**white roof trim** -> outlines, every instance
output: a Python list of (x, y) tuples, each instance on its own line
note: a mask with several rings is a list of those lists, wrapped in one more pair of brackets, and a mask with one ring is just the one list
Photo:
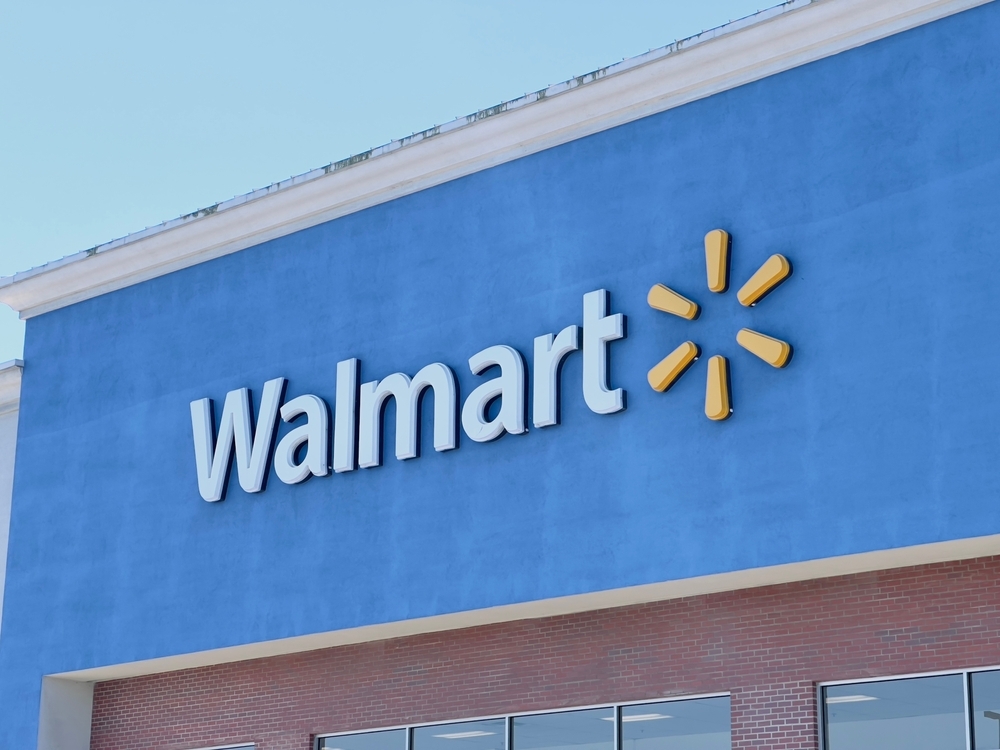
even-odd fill
[(530, 154), (745, 84), (983, 4), (989, 0), (793, 0), (788, 3), (669, 46), (450, 123), (126, 237), (13, 276), (0, 278), (0, 300), (28, 318), (184, 268)]
[(19, 410), (19, 403), (23, 362), (18, 359), (0, 363), (0, 415)]
[(346, 645), (523, 620), (549, 617), (812, 580), (946, 562), (995, 556), (1000, 553), (1000, 534), (982, 537), (942, 542), (793, 563), (515, 604), (399, 621), (281, 639), (55, 674), (49, 676), (84, 682), (111, 680), (303, 652)]

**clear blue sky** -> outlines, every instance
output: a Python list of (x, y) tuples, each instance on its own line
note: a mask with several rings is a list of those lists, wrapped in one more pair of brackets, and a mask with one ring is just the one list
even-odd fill
[[(778, 3), (774, 0), (544, 1), (432, 0), (428, 2), (211, 1), (54, 3), (5, 1), (0, 8), (0, 276), (27, 269), (477, 110), (667, 44)], [(22, 355), (23, 326), (12, 311), (0, 304), (0, 362)]]

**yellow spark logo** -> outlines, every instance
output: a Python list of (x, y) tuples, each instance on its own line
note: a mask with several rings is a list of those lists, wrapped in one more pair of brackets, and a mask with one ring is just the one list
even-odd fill
[[(706, 388), (705, 411), (707, 418), (717, 421), (727, 419), (732, 413), (729, 383), (729, 362), (724, 356), (716, 355), (709, 358)], [(753, 306), (791, 274), (790, 262), (783, 256), (776, 253), (766, 260), (737, 293), (737, 300), (745, 307)], [(716, 228), (705, 236), (706, 267), (709, 291), (723, 294), (728, 288), (730, 237), (727, 232)], [(700, 349), (693, 341), (686, 341), (669, 354), (649, 371), (647, 378), (651, 387), (658, 392), (666, 391), (699, 357)], [(737, 333), (736, 339), (740, 346), (774, 367), (781, 368), (788, 364), (793, 350), (787, 342), (744, 328)], [(656, 284), (650, 289), (647, 300), (652, 308), (693, 321), (700, 312), (699, 305), (661, 284)]]

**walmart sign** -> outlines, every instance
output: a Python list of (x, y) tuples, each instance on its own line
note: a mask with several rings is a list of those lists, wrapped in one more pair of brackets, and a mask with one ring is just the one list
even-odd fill
[[(332, 470), (337, 474), (381, 465), (383, 412), (389, 398), (396, 402), (395, 456), (399, 461), (418, 458), (421, 398), (429, 388), (433, 393), (433, 447), (440, 453), (458, 448), (458, 424), (474, 442), (488, 442), (507, 434), (526, 433), (528, 371), (522, 353), (506, 345), (494, 345), (472, 355), (468, 364), (475, 376), (499, 367), (499, 374), (477, 386), (460, 406), (454, 371), (439, 361), (425, 366), (412, 377), (400, 372), (362, 383), (358, 358), (338, 362), (332, 436)], [(285, 377), (265, 382), (256, 419), (252, 419), (250, 391), (246, 388), (230, 391), (225, 398), (217, 435), (212, 399), (203, 398), (190, 404), (199, 492), (206, 502), (222, 501), (233, 461), (241, 488), (250, 494), (262, 491), (271, 464), (279, 480), (290, 485), (330, 473), (330, 410), (320, 397), (306, 394), (284, 402)], [(537, 429), (559, 424), (560, 368), (567, 355), (582, 348), (582, 387), (586, 405), (597, 414), (611, 414), (625, 409), (625, 391), (608, 386), (609, 343), (626, 337), (624, 314), (609, 314), (610, 295), (604, 288), (583, 295), (583, 326), (570, 325), (556, 334), (548, 333), (534, 338), (532, 422)], [(719, 422), (732, 414), (728, 360), (718, 355), (709, 359), (704, 413)], [(791, 274), (791, 264), (781, 255), (772, 255), (736, 294), (744, 307), (755, 305)], [(709, 291), (720, 294), (727, 292), (731, 239), (724, 230), (713, 230), (705, 236), (706, 269)], [(666, 391), (700, 356), (700, 347), (687, 340), (647, 372), (648, 384), (657, 392)], [(735, 335), (740, 346), (777, 368), (785, 367), (791, 358), (790, 344), (746, 328)], [(700, 311), (698, 304), (659, 283), (651, 287), (647, 299), (652, 308), (695, 321)], [(286, 423), (299, 422), (274, 448), (279, 418)]]
[[(330, 419), (328, 405), (316, 395), (301, 395), (283, 403), (286, 378), (278, 378), (265, 382), (256, 419), (252, 423), (250, 393), (246, 387), (227, 393), (216, 437), (212, 399), (204, 398), (190, 403), (199, 491), (208, 503), (223, 500), (233, 459), (241, 488), (248, 493), (261, 492), (272, 461), (277, 477), (286, 484), (296, 484), (312, 476), (326, 476), (330, 471)], [(427, 364), (412, 377), (398, 372), (383, 378), (361, 383), (359, 359), (347, 359), (337, 364), (333, 427), (332, 470), (339, 473), (381, 465), (383, 408), (391, 397), (396, 407), (395, 454), (398, 460), (418, 458), (421, 397), (428, 388), (433, 392), (433, 446), (439, 453), (457, 448), (459, 398), (454, 371), (442, 363)], [(534, 338), (532, 423), (541, 429), (559, 423), (560, 367), (566, 355), (583, 347), (583, 392), (587, 406), (598, 414), (612, 414), (625, 408), (625, 391), (608, 387), (608, 343), (625, 337), (625, 316), (608, 313), (609, 295), (605, 289), (584, 294), (582, 337), (580, 327), (572, 324), (556, 334), (547, 334)], [(526, 433), (527, 370), (523, 355), (507, 345), (494, 345), (474, 354), (468, 361), (473, 374), (478, 375), (498, 366), (499, 374), (475, 388), (461, 406), (461, 428), (475, 442), (489, 442), (506, 434)], [(285, 422), (304, 421), (285, 435), (272, 452), (279, 418)]]

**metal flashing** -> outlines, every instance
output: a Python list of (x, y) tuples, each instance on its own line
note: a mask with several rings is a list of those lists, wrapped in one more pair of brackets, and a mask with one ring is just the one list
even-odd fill
[(109, 242), (0, 279), (0, 301), (28, 318), (206, 261), (509, 161), (748, 83), (912, 28), (985, 3), (990, 0), (791, 0), (780, 5), (649, 52), (444, 124)]

